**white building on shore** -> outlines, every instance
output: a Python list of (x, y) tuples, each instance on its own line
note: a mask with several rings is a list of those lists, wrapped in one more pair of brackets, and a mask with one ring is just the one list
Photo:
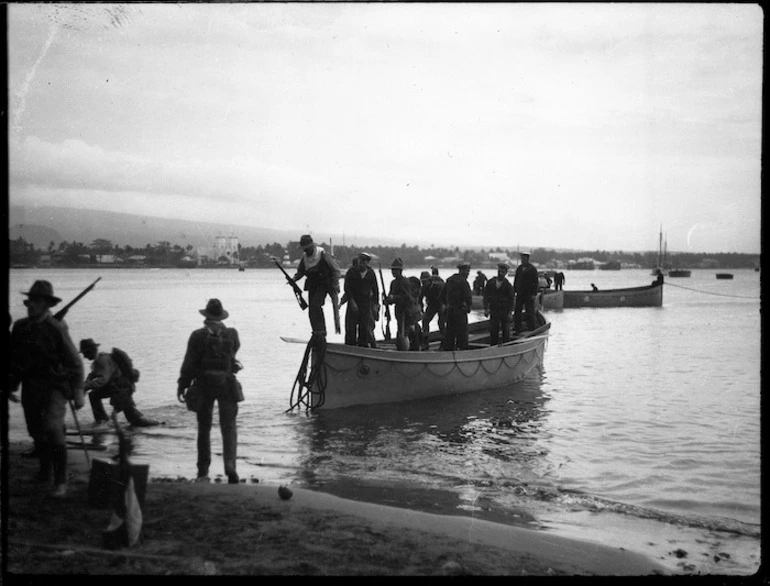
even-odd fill
[(233, 235), (227, 236), (218, 235), (215, 239), (215, 244), (211, 247), (199, 247), (196, 249), (197, 265), (210, 264), (235, 265), (240, 264), (240, 256), (239, 254), (240, 246), (238, 237)]

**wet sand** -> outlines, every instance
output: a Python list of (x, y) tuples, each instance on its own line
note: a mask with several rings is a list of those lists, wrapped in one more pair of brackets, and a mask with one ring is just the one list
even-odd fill
[[(371, 575), (375, 576), (496, 575), (539, 576), (562, 575), (607, 575), (638, 576), (670, 573), (648, 556), (620, 548), (560, 537), (541, 531), (465, 517), (439, 515), (345, 499), (319, 492), (292, 488), (292, 498), (281, 500), (277, 486), (258, 484), (196, 484), (189, 482), (148, 482), (143, 511), (143, 539), (139, 545), (115, 551), (102, 547), (102, 533), (111, 518), (111, 510), (88, 505), (89, 468), (83, 450), (69, 449), (69, 492), (61, 502), (49, 498), (47, 489), (33, 480), (38, 460), (20, 457), (31, 444), (17, 441), (8, 448), (7, 579), (17, 574), (306, 575)], [(106, 454), (94, 453), (91, 458), (109, 458)]]

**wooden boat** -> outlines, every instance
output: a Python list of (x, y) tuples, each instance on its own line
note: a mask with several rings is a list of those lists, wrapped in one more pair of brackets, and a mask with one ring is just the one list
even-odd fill
[(587, 257), (582, 257), (576, 260), (569, 260), (567, 264), (567, 268), (571, 270), (595, 270), (595, 262), (593, 258)]
[(561, 310), (564, 306), (564, 290), (543, 289), (538, 297), (541, 310)]
[(733, 274), (729, 273), (716, 273), (716, 279), (723, 280), (729, 280), (734, 278)]
[(646, 286), (618, 289), (569, 291), (564, 289), (563, 308), (595, 307), (662, 307), (663, 282), (657, 282)]
[(616, 260), (610, 260), (603, 264), (599, 265), (599, 270), (621, 270), (621, 263)]
[(668, 276), (678, 278), (687, 277), (691, 277), (691, 270), (675, 268), (668, 271)]
[[(534, 330), (515, 335), (509, 343), (489, 346), (488, 319), (469, 324), (470, 349), (458, 351), (440, 351), (440, 333), (431, 332), (430, 350), (424, 351), (397, 351), (393, 341), (378, 340), (376, 349), (326, 342), (320, 374), (314, 381), (309, 407), (313, 409), (331, 409), (368, 404), (383, 404), (454, 395), (503, 387), (521, 380), (542, 363), (551, 323), (538, 313), (539, 326)], [(311, 354), (312, 367), (317, 369), (316, 354), (315, 350)], [(291, 338), (282, 338), (288, 342), (306, 342)]]
[[(557, 310), (563, 308), (563, 291), (558, 291), (551, 289), (544, 289), (542, 297), (538, 294), (538, 300), (540, 304), (540, 309), (545, 311), (548, 310)], [(472, 309), (475, 310), (483, 311), (483, 296), (479, 295), (472, 295)]]

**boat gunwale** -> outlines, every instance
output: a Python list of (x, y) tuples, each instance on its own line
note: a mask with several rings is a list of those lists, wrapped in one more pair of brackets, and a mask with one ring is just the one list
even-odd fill
[[(401, 351), (394, 348), (371, 348), (348, 345), (341, 343), (327, 343), (325, 354), (333, 353), (334, 355), (346, 358), (367, 359), (385, 362), (417, 363), (448, 363), (475, 362), (486, 360), (495, 360), (529, 352), (541, 345), (550, 337), (549, 329), (550, 323), (533, 331), (533, 335), (493, 346), (486, 346), (482, 348), (471, 348), (464, 350)], [(545, 332), (537, 334), (541, 329)], [(485, 357), (482, 353), (489, 354)]]

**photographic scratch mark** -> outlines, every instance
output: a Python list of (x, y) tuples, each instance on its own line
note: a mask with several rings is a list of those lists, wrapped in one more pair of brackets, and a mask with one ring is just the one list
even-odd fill
[(14, 116), (14, 130), (18, 133), (21, 129), (20, 121), (25, 111), (26, 96), (31, 85), (35, 78), (37, 69), (39, 65), (46, 56), (51, 46), (57, 35), (58, 29), (58, 25), (52, 25), (49, 35), (44, 44), (38, 57), (33, 65), (30, 69), (24, 81), (18, 91), (17, 96), (19, 100), (19, 107)]

